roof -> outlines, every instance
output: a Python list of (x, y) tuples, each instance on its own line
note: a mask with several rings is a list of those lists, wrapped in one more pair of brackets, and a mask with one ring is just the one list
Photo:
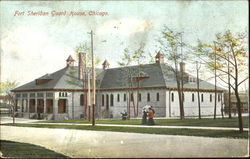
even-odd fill
[[(74, 66), (72, 67), (66, 67), (51, 74), (45, 74), (45, 75), (38, 78), (37, 79), (23, 85), (12, 90), (12, 91), (33, 90), (33, 91), (45, 89), (82, 89), (83, 85), (83, 83), (82, 81), (78, 79), (78, 66)], [(37, 86), (36, 81), (38, 79), (52, 79), (47, 82), (43, 84), (38, 84)], [(96, 71), (96, 75), (100, 73), (102, 69), (98, 69), (97, 67)], [(87, 68), (90, 72), (91, 72), (91, 68)]]
[[(177, 87), (176, 78), (174, 73), (173, 68), (165, 64), (153, 63), (155, 64), (147, 64), (139, 66), (132, 66), (116, 68), (107, 69), (104, 74), (103, 78), (101, 82), (100, 88), (103, 89), (127, 88), (131, 88), (131, 84), (132, 84), (132, 88), (134, 88), (138, 87), (138, 82), (134, 80), (132, 80), (132, 82), (129, 81), (130, 77), (137, 77), (140, 71), (140, 77), (146, 77), (139, 81), (140, 87), (164, 87), (175, 88)], [(200, 80), (200, 89), (209, 89), (214, 90), (214, 85), (210, 83), (203, 80)], [(184, 88), (194, 89), (198, 88), (196, 82), (190, 82), (189, 83), (187, 79), (185, 80), (184, 81)], [(184, 77), (191, 77), (196, 78), (188, 73), (184, 73)], [(217, 86), (217, 90), (224, 90), (224, 89)]]
[[(122, 67), (106, 69), (105, 70), (96, 68), (96, 73), (97, 75), (96, 80), (97, 82), (96, 87), (100, 89), (113, 89), (134, 88), (138, 88), (138, 83), (135, 79), (140, 79), (139, 86), (140, 88), (145, 87), (143, 88), (150, 87), (164, 87), (175, 88), (177, 87), (175, 75), (172, 67), (165, 64), (153, 63), (155, 64), (149, 64), (133, 66)], [(16, 88), (11, 91), (17, 91), (30, 90), (32, 91), (50, 89), (82, 89), (83, 83), (78, 77), (78, 66), (74, 66), (72, 67), (66, 67), (51, 74), (46, 74), (38, 78), (38, 80), (44, 80), (45, 78), (45, 83), (36, 84), (37, 79), (32, 81), (28, 83)], [(203, 80), (200, 80), (200, 89), (207, 89), (214, 90), (214, 85)], [(197, 88), (196, 82), (188, 82), (186, 79), (184, 83), (184, 88), (195, 89)], [(196, 78), (186, 73), (183, 75), (186, 77), (190, 77)], [(224, 90), (223, 88), (217, 87), (217, 90)], [(91, 68), (87, 68), (90, 72), (91, 72)], [(51, 79), (47, 81), (46, 79)]]

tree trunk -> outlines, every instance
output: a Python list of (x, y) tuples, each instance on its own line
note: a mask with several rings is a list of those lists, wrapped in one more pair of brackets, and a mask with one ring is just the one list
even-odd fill
[(215, 80), (215, 94), (214, 109), (214, 119), (216, 119), (216, 113), (217, 99), (217, 71), (216, 73), (217, 69), (217, 65), (216, 67), (217, 61), (216, 57), (217, 59), (216, 54), (216, 45), (214, 44), (215, 45), (214, 60), (215, 64), (214, 62), (215, 66), (214, 66)]
[(241, 102), (238, 91), (238, 85), (235, 90), (235, 94), (237, 101), (236, 106), (237, 104), (238, 115), (239, 129), (240, 133), (244, 132), (243, 131), (243, 124), (242, 117), (241, 106)]
[(231, 93), (230, 78), (230, 69), (229, 56), (229, 52), (228, 55), (228, 67), (227, 65), (228, 69), (228, 88), (229, 92), (228, 97), (228, 108), (229, 118), (231, 118)]
[(180, 118), (181, 120), (184, 119), (184, 115), (183, 112), (184, 114), (183, 108), (182, 95), (182, 91), (181, 91), (179, 78), (177, 66), (177, 61), (175, 61), (175, 72), (176, 76), (177, 88), (179, 100), (180, 114)]
[(197, 62), (196, 64), (197, 78), (196, 80), (197, 84), (197, 88), (198, 102), (198, 111), (199, 119), (201, 119), (201, 113), (200, 100), (200, 96), (199, 83), (199, 70)]

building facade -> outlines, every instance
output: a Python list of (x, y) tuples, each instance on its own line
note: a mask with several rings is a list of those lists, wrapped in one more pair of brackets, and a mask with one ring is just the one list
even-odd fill
[[(132, 117), (140, 117), (142, 113), (142, 107), (146, 105), (152, 105), (156, 112), (155, 117), (178, 117), (180, 113), (179, 108), (178, 94), (177, 89), (175, 76), (172, 67), (164, 63), (164, 58), (159, 52), (155, 57), (155, 63), (137, 66), (133, 66), (114, 68), (109, 68), (109, 63), (105, 59), (102, 69), (96, 69), (97, 76), (96, 77), (96, 118), (120, 118), (122, 112), (127, 112)], [(84, 54), (80, 53), (78, 66), (74, 66), (74, 60), (71, 56), (66, 60), (67, 64), (65, 68), (51, 74), (47, 74), (17, 88), (11, 91), (15, 93), (18, 115), (26, 118), (63, 119), (73, 119), (86, 118), (90, 117), (89, 113), (91, 110), (91, 88), (89, 92), (87, 81), (92, 81), (86, 77), (91, 77), (91, 69), (86, 67), (84, 60), (86, 59)], [(184, 105), (185, 116), (194, 117), (198, 117), (198, 104), (197, 85), (196, 78), (185, 72), (185, 66), (184, 62), (181, 66), (184, 72), (185, 78), (183, 87)], [(199, 93), (200, 91), (201, 116), (210, 116), (214, 115), (215, 97), (214, 85), (199, 79), (200, 86)], [(223, 88), (217, 88), (216, 114), (220, 116), (224, 101)]]

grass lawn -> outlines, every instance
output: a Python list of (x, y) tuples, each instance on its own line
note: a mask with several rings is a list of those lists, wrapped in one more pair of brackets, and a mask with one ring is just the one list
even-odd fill
[(32, 127), (49, 128), (53, 128), (74, 129), (85, 130), (106, 131), (124, 132), (139, 133), (159, 134), (170, 135), (179, 135), (194, 136), (215, 137), (237, 138), (242, 138), (247, 139), (248, 137), (248, 133), (249, 132), (245, 131), (242, 133), (237, 132), (239, 131), (227, 130), (210, 130), (190, 129), (185, 129), (165, 128), (158, 128), (138, 127), (127, 127), (119, 126), (121, 127), (115, 126), (98, 126), (80, 125), (61, 125), (41, 124), (37, 124), (33, 123), (35, 124), (2, 124), (5, 125), (17, 126), (26, 127)]
[[(183, 120), (177, 119), (155, 119), (156, 126), (157, 125), (177, 126), (195, 126), (214, 127), (238, 127), (238, 119), (239, 118), (235, 117), (230, 119), (228, 118), (223, 118), (225, 119), (219, 118), (215, 119), (211, 118), (195, 119), (188, 118)], [(132, 119), (128, 120), (114, 119), (111, 119), (107, 120), (96, 120), (96, 123), (99, 124), (125, 124), (136, 125), (140, 125), (141, 121), (141, 119)], [(44, 121), (40, 121), (38, 122), (47, 123), (92, 123), (87, 120), (80, 119), (76, 119), (74, 120), (54, 120)], [(243, 117), (243, 126), (244, 128), (248, 128), (249, 126), (249, 117)]]
[(40, 146), (35, 145), (31, 144), (17, 142), (2, 140), (0, 140), (0, 145), (3, 156), (0, 156), (0, 157), (11, 158), (70, 158), (66, 156), (55, 152)]

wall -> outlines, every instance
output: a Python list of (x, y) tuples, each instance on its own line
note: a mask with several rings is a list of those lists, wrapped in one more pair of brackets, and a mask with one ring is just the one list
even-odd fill
[[(184, 94), (184, 112), (186, 117), (198, 117), (198, 97), (197, 92), (191, 91), (185, 91)], [(201, 115), (204, 116), (213, 116), (214, 114), (214, 107), (215, 93), (213, 92), (200, 92), (200, 101), (201, 99), (201, 94), (203, 94), (203, 103), (202, 101), (200, 102), (201, 110)], [(179, 103), (178, 92), (176, 91), (171, 91), (170, 94), (170, 99), (169, 96), (169, 91), (166, 92), (167, 109), (166, 107), (167, 113), (167, 117), (179, 117), (180, 112), (179, 107)], [(221, 112), (222, 100), (218, 101), (218, 94), (220, 93), (217, 93), (216, 115), (221, 115)], [(174, 96), (174, 101), (172, 101), (171, 93), (172, 94), (173, 92)], [(210, 102), (210, 93), (212, 96), (212, 102)], [(192, 94), (194, 94), (194, 101), (192, 101)], [(222, 97), (223, 97), (223, 95), (219, 95)], [(169, 114), (169, 109), (171, 113)]]

